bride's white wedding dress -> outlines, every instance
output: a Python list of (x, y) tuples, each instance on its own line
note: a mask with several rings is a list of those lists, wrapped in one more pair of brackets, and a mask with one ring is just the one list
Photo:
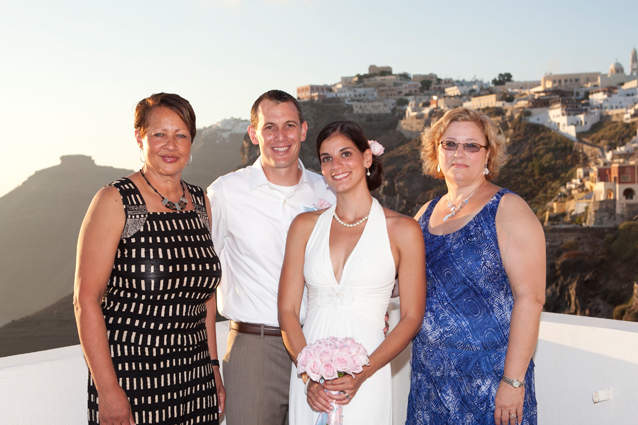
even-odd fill
[[(396, 271), (389, 240), (384, 212), (377, 200), (373, 198), (370, 215), (360, 239), (345, 264), (340, 283), (335, 279), (330, 254), (329, 239), (336, 203), (319, 217), (308, 241), (305, 253), (304, 275), (308, 291), (308, 309), (303, 331), (308, 344), (325, 337), (352, 337), (364, 346), (370, 355), (384, 340), (383, 330), (385, 323), (384, 318), (395, 281)], [(364, 382), (351, 402), (343, 408), (343, 425), (390, 425), (392, 420), (392, 389), (390, 365), (388, 364)], [(293, 365), (290, 389), (290, 425), (314, 425), (318, 416), (308, 405), (303, 382)]]

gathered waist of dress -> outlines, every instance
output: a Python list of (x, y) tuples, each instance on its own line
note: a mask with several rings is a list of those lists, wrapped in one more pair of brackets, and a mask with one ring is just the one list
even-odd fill
[(364, 303), (368, 307), (373, 308), (376, 306), (386, 308), (393, 286), (391, 285), (385, 285), (377, 287), (363, 287), (340, 285), (321, 286), (308, 284), (308, 297), (309, 307), (314, 306), (322, 308), (354, 308), (357, 304)]
[(346, 286), (342, 285), (322, 286), (308, 285), (308, 318), (321, 311), (336, 311), (351, 312), (361, 317), (375, 326), (383, 330), (384, 322), (384, 316), (387, 309), (393, 286), (393, 284), (373, 288), (369, 287)]

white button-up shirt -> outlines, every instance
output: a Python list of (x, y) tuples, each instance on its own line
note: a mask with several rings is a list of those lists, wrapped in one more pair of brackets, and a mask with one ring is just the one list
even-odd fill
[[(260, 157), (253, 165), (218, 178), (208, 189), (212, 216), (212, 240), (222, 265), (222, 279), (216, 295), (219, 313), (230, 320), (268, 325), (278, 327), (277, 302), (278, 285), (284, 256), (287, 233), (292, 220), (302, 212), (325, 208), (335, 202), (335, 195), (320, 175), (306, 170), (300, 160), (299, 165), (302, 175), (298, 184), (292, 187), (283, 187), (274, 185), (268, 181), (263, 171)], [(301, 323), (305, 319), (306, 301), (305, 295), (301, 309)]]

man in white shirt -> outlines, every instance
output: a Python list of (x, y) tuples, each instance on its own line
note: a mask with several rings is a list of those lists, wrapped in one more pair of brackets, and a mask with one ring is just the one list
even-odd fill
[[(298, 103), (293, 97), (283, 91), (271, 90), (258, 98), (251, 109), (251, 122), (248, 131), (252, 143), (259, 145), (261, 155), (253, 165), (221, 177), (208, 188), (212, 211), (212, 239), (222, 264), (222, 279), (217, 295), (219, 313), (232, 321), (227, 351), (223, 359), (224, 384), (227, 392), (226, 418), (229, 425), (287, 424), (288, 392), (292, 364), (282, 341), (277, 312), (277, 294), (288, 229), (293, 219), (301, 212), (324, 208), (334, 203), (336, 197), (320, 175), (306, 170), (299, 159), (300, 143), (306, 139), (307, 126)], [(305, 319), (305, 302), (302, 306), (300, 321)]]

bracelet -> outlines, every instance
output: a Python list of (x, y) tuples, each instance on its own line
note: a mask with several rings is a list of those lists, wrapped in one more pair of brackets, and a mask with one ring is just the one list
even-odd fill
[(220, 365), (219, 360), (217, 359), (211, 359), (212, 366), (215, 367), (215, 366), (219, 367)]

